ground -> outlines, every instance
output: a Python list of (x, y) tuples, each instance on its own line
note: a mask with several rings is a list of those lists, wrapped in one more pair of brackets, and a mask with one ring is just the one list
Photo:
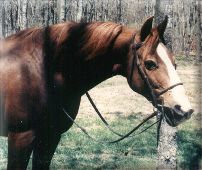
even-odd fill
[[(51, 164), (51, 169), (133, 169), (155, 169), (156, 161), (156, 127), (154, 126), (145, 133), (139, 136), (134, 137), (120, 143), (111, 145), (96, 143), (83, 134), (75, 125), (68, 132), (64, 133), (61, 141), (58, 147)], [(123, 77), (117, 76), (102, 83), (89, 92), (103, 115), (110, 124), (114, 128), (121, 133), (126, 133), (145, 117), (147, 114), (152, 113), (153, 109), (150, 103), (141, 96), (133, 92), (129, 87), (126, 80)], [(178, 127), (178, 166), (183, 169), (201, 166), (201, 145), (200, 141), (201, 137), (200, 129), (201, 113), (200, 115), (201, 87), (201, 75), (199, 69), (200, 63), (195, 60), (191, 60), (185, 61), (178, 57), (178, 72), (183, 82), (188, 95), (195, 111), (191, 119)], [(99, 119), (86, 97), (87, 96), (83, 96), (78, 116), (76, 122), (83, 126), (94, 137), (99, 140), (110, 141), (117, 138), (109, 132)], [(7, 160), (7, 138), (0, 138), (0, 169), (5, 169)], [(155, 117), (154, 120), (149, 122), (149, 124), (155, 121)], [(28, 167), (31, 168), (31, 162)]]

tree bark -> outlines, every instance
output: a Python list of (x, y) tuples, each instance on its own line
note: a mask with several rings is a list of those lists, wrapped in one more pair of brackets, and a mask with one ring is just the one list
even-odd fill
[(65, 0), (58, 0), (57, 3), (57, 7), (58, 17), (58, 21), (61, 22), (65, 20)]
[(28, 27), (27, 22), (27, 5), (28, 1), (27, 0), (23, 0), (21, 1), (22, 5), (22, 15), (21, 13), (22, 19), (21, 30), (27, 28)]
[(52, 0), (48, 0), (47, 9), (47, 13), (46, 26), (49, 26), (50, 24), (50, 1)]
[(161, 18), (159, 17), (161, 17), (160, 12), (160, 0), (154, 0), (154, 5), (155, 3), (154, 8), (154, 19), (155, 17), (154, 24), (157, 25), (159, 23)]
[[(157, 119), (161, 120), (158, 126), (157, 131), (158, 136), (157, 139), (158, 146), (157, 151), (157, 169), (176, 169), (177, 167), (176, 155), (177, 147), (176, 137), (177, 129), (168, 125), (164, 118), (162, 120), (161, 118), (157, 116)], [(167, 10), (171, 7), (168, 3), (167, 6), (160, 4), (163, 2), (159, 0), (156, 0), (155, 5), (155, 9), (154, 13), (155, 19), (155, 25), (157, 25), (161, 22), (162, 22), (164, 16), (167, 15), (168, 15), (169, 18), (172, 18), (170, 11), (165, 11)], [(169, 37), (169, 34), (166, 35), (166, 31), (164, 37), (172, 42), (172, 37)], [(169, 26), (168, 24), (167, 28)]]
[(77, 21), (81, 21), (82, 17), (83, 10), (82, 12), (83, 8), (83, 0), (79, 0), (78, 4), (78, 8)]
[(196, 57), (198, 57), (201, 61), (202, 59), (202, 53), (201, 55), (202, 51), (202, 47), (201, 47), (202, 45), (201, 40), (202, 42), (202, 37), (201, 33), (202, 35), (202, 32), (201, 23), (202, 25), (201, 20), (202, 16), (201, 15), (202, 11), (201, 10), (202, 6), (202, 2), (199, 0), (196, 1), (197, 5), (196, 3), (197, 9), (197, 23), (196, 27), (197, 25), (196, 34), (197, 41), (196, 45), (197, 43), (196, 50)]
[(176, 158), (177, 150), (177, 140), (176, 142), (177, 136), (177, 128), (173, 127), (171, 127), (166, 123), (165, 119), (162, 119), (158, 129), (158, 135), (159, 135), (158, 140), (158, 144), (157, 163), (157, 169), (161, 170), (164, 169), (176, 169), (177, 167), (177, 162)]
[(3, 5), (2, 10), (2, 26), (1, 24), (2, 30), (2, 37), (5, 37), (6, 33), (5, 26), (5, 9)]
[(119, 0), (118, 3), (118, 9), (117, 7), (118, 15), (117, 22), (121, 22), (122, 20), (122, 0)]

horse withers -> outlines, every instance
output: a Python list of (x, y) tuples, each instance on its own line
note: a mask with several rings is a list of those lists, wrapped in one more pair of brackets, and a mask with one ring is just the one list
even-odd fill
[(74, 120), (77, 115), (81, 97), (86, 92), (101, 82), (115, 75), (121, 75), (127, 78), (129, 86), (136, 92), (147, 98), (160, 110), (164, 110), (166, 120), (172, 126), (176, 126), (181, 122), (189, 118), (193, 111), (191, 107), (182, 84), (174, 67), (175, 63), (174, 55), (167, 49), (163, 42), (163, 36), (167, 23), (167, 18), (160, 24), (152, 29), (153, 17), (150, 17), (143, 25), (139, 31), (135, 31), (124, 26), (114, 23), (106, 22), (80, 23), (68, 22), (47, 27), (43, 29), (39, 28), (26, 29), (8, 37), (0, 42), (0, 81), (1, 103), (1, 134), (8, 137), (8, 169), (26, 169), (31, 154), (33, 151), (32, 165), (33, 169), (48, 169), (55, 150), (60, 140), (61, 134), (69, 129), (72, 124), (63, 111), (63, 107), (70, 115)]

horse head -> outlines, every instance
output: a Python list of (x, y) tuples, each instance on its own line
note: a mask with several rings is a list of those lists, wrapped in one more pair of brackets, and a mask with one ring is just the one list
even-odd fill
[(164, 113), (167, 123), (172, 126), (176, 126), (185, 120), (190, 118), (193, 111), (187, 96), (186, 96), (184, 87), (176, 71), (175, 57), (173, 53), (168, 49), (166, 47), (164, 43), (164, 37), (163, 37), (167, 24), (168, 20), (167, 15), (163, 22), (156, 27), (152, 28), (153, 17), (149, 18), (143, 25), (140, 31), (133, 36), (130, 48), (127, 59), (127, 67), (126, 76), (129, 84), (132, 89), (136, 92), (142, 95), (152, 102), (154, 106)]

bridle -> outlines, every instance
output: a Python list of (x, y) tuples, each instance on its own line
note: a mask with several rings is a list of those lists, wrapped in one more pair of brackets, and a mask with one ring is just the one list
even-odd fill
[(154, 93), (154, 89), (151, 84), (148, 77), (144, 71), (140, 62), (140, 60), (137, 52), (139, 48), (141, 48), (143, 44), (144, 43), (136, 43), (135, 40), (135, 33), (133, 36), (132, 55), (132, 64), (129, 81), (131, 88), (132, 86), (132, 82), (133, 74), (135, 66), (137, 66), (138, 70), (139, 73), (142, 79), (145, 83), (149, 89), (152, 99), (152, 103), (154, 107), (154, 112), (148, 116), (140, 123), (129, 132), (127, 134), (123, 135), (118, 132), (117, 132), (112, 128), (109, 126), (108, 122), (107, 122), (99, 111), (89, 94), (90, 93), (86, 92), (86, 95), (94, 109), (103, 122), (110, 131), (118, 136), (119, 136), (119, 138), (113, 141), (99, 141), (94, 138), (88, 134), (86, 130), (74, 121), (74, 120), (69, 114), (62, 106), (62, 109), (63, 111), (70, 120), (82, 131), (91, 139), (96, 142), (98, 142), (102, 144), (109, 143), (107, 144), (116, 143), (128, 137), (132, 137), (136, 135), (140, 134), (144, 132), (152, 126), (157, 123), (160, 122), (160, 119), (143, 130), (137, 134), (136, 134), (132, 136), (130, 135), (133, 133), (141, 126), (149, 120), (155, 116), (163, 117), (162, 116), (163, 109), (159, 111), (158, 107), (157, 106), (157, 98), (168, 91), (176, 87), (177, 86), (182, 85), (184, 84), (180, 82), (166, 88), (157, 94)]
[(132, 61), (132, 65), (131, 69), (130, 78), (129, 82), (132, 88), (132, 83), (133, 73), (135, 66), (136, 65), (138, 69), (138, 71), (142, 79), (145, 83), (149, 89), (151, 96), (152, 102), (154, 107), (157, 109), (157, 98), (159, 97), (168, 91), (176, 87), (176, 86), (183, 85), (183, 83), (181, 82), (177, 83), (166, 88), (156, 94), (154, 91), (154, 89), (151, 84), (148, 77), (144, 71), (142, 66), (140, 62), (139, 56), (137, 52), (139, 48), (140, 49), (141, 48), (143, 44), (142, 42), (140, 43), (136, 43), (135, 40), (135, 34), (133, 37), (132, 54), (133, 52), (132, 58), (133, 56)]

